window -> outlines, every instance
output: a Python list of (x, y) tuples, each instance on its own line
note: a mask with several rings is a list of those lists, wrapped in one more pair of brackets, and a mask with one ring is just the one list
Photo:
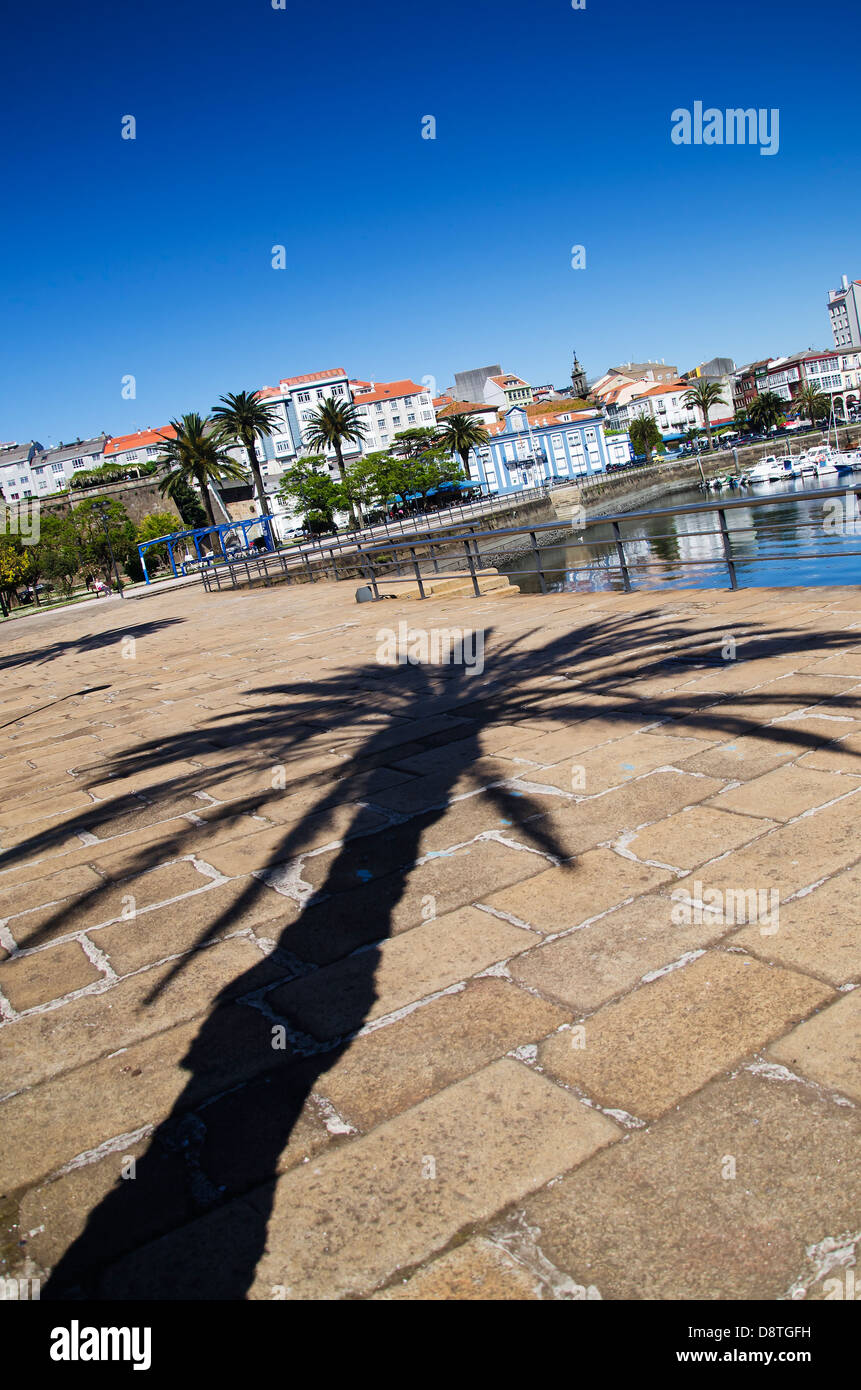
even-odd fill
[(427, 420), (431, 420), (433, 418), (433, 414), (431, 410), (426, 410), (422, 412), (423, 419)]
[(80, 467), (84, 465), (84, 461), (83, 457), (76, 457), (71, 460), (74, 467)]
[[(135, 450), (130, 452), (126, 455), (125, 462), (129, 463), (137, 461), (138, 457), (139, 457), (138, 452)], [(75, 460), (76, 466), (81, 461)]]
[(298, 393), (297, 400), (301, 403), (307, 403), (310, 399), (310, 393), (306, 391)]
[(376, 404), (376, 410), (377, 414), (381, 414), (383, 412), (383, 408), (382, 403), (378, 402)]
[(342, 396), (344, 392), (344, 387), (341, 385), (337, 385), (332, 388), (332, 394), (335, 396)]
[(45, 470), (44, 465), (39, 467), (34, 467), (33, 471), (36, 476), (41, 476)]
[(157, 446), (149, 446), (146, 450), (147, 456), (157, 455), (160, 451), (160, 448)]
[(61, 463), (53, 463), (52, 466), (52, 471), (55, 473), (64, 473), (64, 465)]
[(395, 428), (401, 425), (401, 417), (396, 415), (392, 417), (392, 423)]

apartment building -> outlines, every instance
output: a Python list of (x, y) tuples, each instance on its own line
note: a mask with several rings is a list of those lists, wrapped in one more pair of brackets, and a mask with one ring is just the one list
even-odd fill
[(436, 420), (432, 395), (426, 388), (408, 379), (389, 383), (355, 380), (350, 382), (352, 397), (366, 433), (362, 445), (363, 454), (388, 449), (399, 432), (415, 428), (433, 428)]
[(67, 489), (75, 473), (100, 466), (104, 459), (104, 450), (109, 436), (103, 435), (87, 440), (79, 440), (47, 450), (34, 441), (0, 452), (0, 488), (6, 501), (17, 501), (27, 497), (47, 496)]
[(861, 279), (850, 282), (845, 274), (840, 289), (829, 291), (828, 307), (835, 347), (844, 348), (851, 346), (861, 347)]
[(627, 461), (631, 455), (627, 436), (605, 437), (600, 413), (596, 411), (568, 412), (530, 417), (524, 407), (513, 407), (506, 411), (503, 420), (487, 426), (490, 437), (487, 445), (471, 452), (469, 462), (470, 479), (492, 494), (514, 493), (545, 482), (583, 478), (605, 471), (609, 463)]
[(164, 437), (171, 438), (175, 437), (175, 431), (171, 425), (166, 425), (156, 429), (150, 428), (126, 435), (109, 438), (105, 444), (104, 455), (104, 462), (120, 468), (132, 469), (143, 464), (153, 462), (163, 450)]

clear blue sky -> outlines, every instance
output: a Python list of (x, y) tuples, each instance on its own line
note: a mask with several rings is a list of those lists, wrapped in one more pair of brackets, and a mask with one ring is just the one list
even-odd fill
[[(581, 12), (564, 0), (443, 0), (436, 4), (289, 0), (283, 12), (266, 0), (49, 1), (8, 7), (0, 22), (3, 213), (0, 219), (3, 330), (0, 339), (0, 440), (64, 441), (101, 430), (117, 435), (210, 406), (220, 394), (331, 365), (378, 380), (432, 375), (442, 390), (456, 371), (496, 361), (536, 383), (565, 381), (574, 345), (591, 377), (618, 360), (656, 356), (686, 368), (714, 354), (746, 359), (832, 343), (825, 300), (842, 273), (861, 278), (861, 191), (855, 61), (861, 29), (857, 0), (731, 0), (689, 8), (659, 0), (590, 0)], [(769, 158), (748, 147), (677, 147), (670, 142), (670, 112), (699, 100), (714, 107), (780, 108), (780, 152)], [(586, 270), (570, 268), (571, 245), (586, 246)], [(270, 268), (274, 244), (287, 246), (287, 270)], [(136, 116), (137, 140), (121, 140), (121, 119)], [(424, 115), (437, 118), (437, 140), (420, 139)], [(135, 375), (137, 399), (122, 400), (121, 378)]]

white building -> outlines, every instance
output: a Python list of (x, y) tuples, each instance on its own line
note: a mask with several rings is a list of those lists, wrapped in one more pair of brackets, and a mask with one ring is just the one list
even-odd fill
[(366, 433), (361, 450), (365, 454), (390, 448), (397, 433), (414, 428), (435, 428), (435, 416), (431, 392), (409, 380), (381, 383), (354, 380), (350, 385), (356, 407)]
[(850, 283), (848, 277), (843, 275), (841, 289), (829, 291), (828, 307), (835, 347), (861, 346), (861, 281), (857, 280)]
[(89, 440), (78, 440), (73, 443), (46, 450), (35, 441), (0, 451), (0, 488), (6, 501), (17, 501), (27, 497), (47, 496), (67, 489), (75, 473), (100, 466), (104, 459), (104, 449), (108, 437), (103, 435)]

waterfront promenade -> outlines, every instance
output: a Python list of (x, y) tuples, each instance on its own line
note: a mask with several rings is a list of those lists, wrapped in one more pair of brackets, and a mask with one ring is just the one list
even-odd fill
[[(28, 618), (2, 628), (0, 728), (0, 1158), (1, 1274), (40, 1281), (42, 1298), (719, 1299), (825, 1298), (853, 1266), (859, 1231), (859, 884), (861, 880), (861, 589), (693, 591), (353, 603), (353, 585), (319, 585), (206, 595), (198, 586)], [(481, 631), (472, 665), (380, 664), (380, 651), (404, 622), (414, 652), (443, 628)]]

